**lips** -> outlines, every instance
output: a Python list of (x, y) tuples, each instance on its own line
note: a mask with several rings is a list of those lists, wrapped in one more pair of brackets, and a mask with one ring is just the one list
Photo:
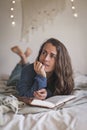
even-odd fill
[(44, 68), (48, 68), (50, 66), (48, 64), (44, 64), (44, 63), (42, 64), (46, 67)]

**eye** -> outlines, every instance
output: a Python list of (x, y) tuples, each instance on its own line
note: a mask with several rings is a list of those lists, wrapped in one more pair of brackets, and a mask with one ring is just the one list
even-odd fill
[(47, 55), (47, 53), (44, 49), (41, 54), (43, 55)]
[(56, 58), (56, 55), (52, 53), (50, 55), (51, 58)]

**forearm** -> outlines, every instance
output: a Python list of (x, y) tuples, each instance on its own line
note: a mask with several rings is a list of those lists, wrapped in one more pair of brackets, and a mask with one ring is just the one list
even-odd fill
[(21, 96), (33, 97), (34, 91), (37, 91), (41, 89), (46, 88), (47, 84), (47, 79), (46, 78), (39, 75), (36, 75), (34, 79), (28, 80), (29, 79), (25, 80), (27, 78), (23, 79), (22, 77), (18, 84), (16, 88), (20, 97)]
[(36, 90), (42, 89), (47, 87), (47, 78), (40, 75), (36, 75), (35, 80), (37, 83), (37, 87), (38, 89)]

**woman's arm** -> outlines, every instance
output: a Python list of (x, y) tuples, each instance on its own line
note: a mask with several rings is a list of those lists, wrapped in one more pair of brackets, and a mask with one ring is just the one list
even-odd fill
[(48, 89), (41, 89), (39, 90), (34, 92), (34, 97), (38, 99), (43, 100), (52, 96), (53, 96), (52, 92)]
[(47, 85), (47, 79), (44, 77), (36, 74), (35, 70), (34, 72), (34, 68), (33, 64), (32, 64), (28, 65), (28, 66), (23, 68), (20, 80), (17, 86), (17, 89), (20, 97), (21, 96), (33, 97), (34, 91), (36, 91), (42, 88), (45, 88)]

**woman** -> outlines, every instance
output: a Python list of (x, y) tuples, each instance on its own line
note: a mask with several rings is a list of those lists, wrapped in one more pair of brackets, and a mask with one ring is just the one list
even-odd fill
[(42, 45), (39, 51), (39, 53), (36, 60), (33, 64), (30, 64), (25, 67), (23, 67), (20, 79), (17, 84), (17, 87), (16, 87), (19, 93), (19, 96), (34, 97), (40, 99), (45, 99), (52, 96), (57, 95), (66, 95), (71, 94), (72, 91), (74, 86), (73, 74), (71, 62), (70, 57), (66, 48), (59, 40), (52, 38), (51, 38), (42, 44)]

